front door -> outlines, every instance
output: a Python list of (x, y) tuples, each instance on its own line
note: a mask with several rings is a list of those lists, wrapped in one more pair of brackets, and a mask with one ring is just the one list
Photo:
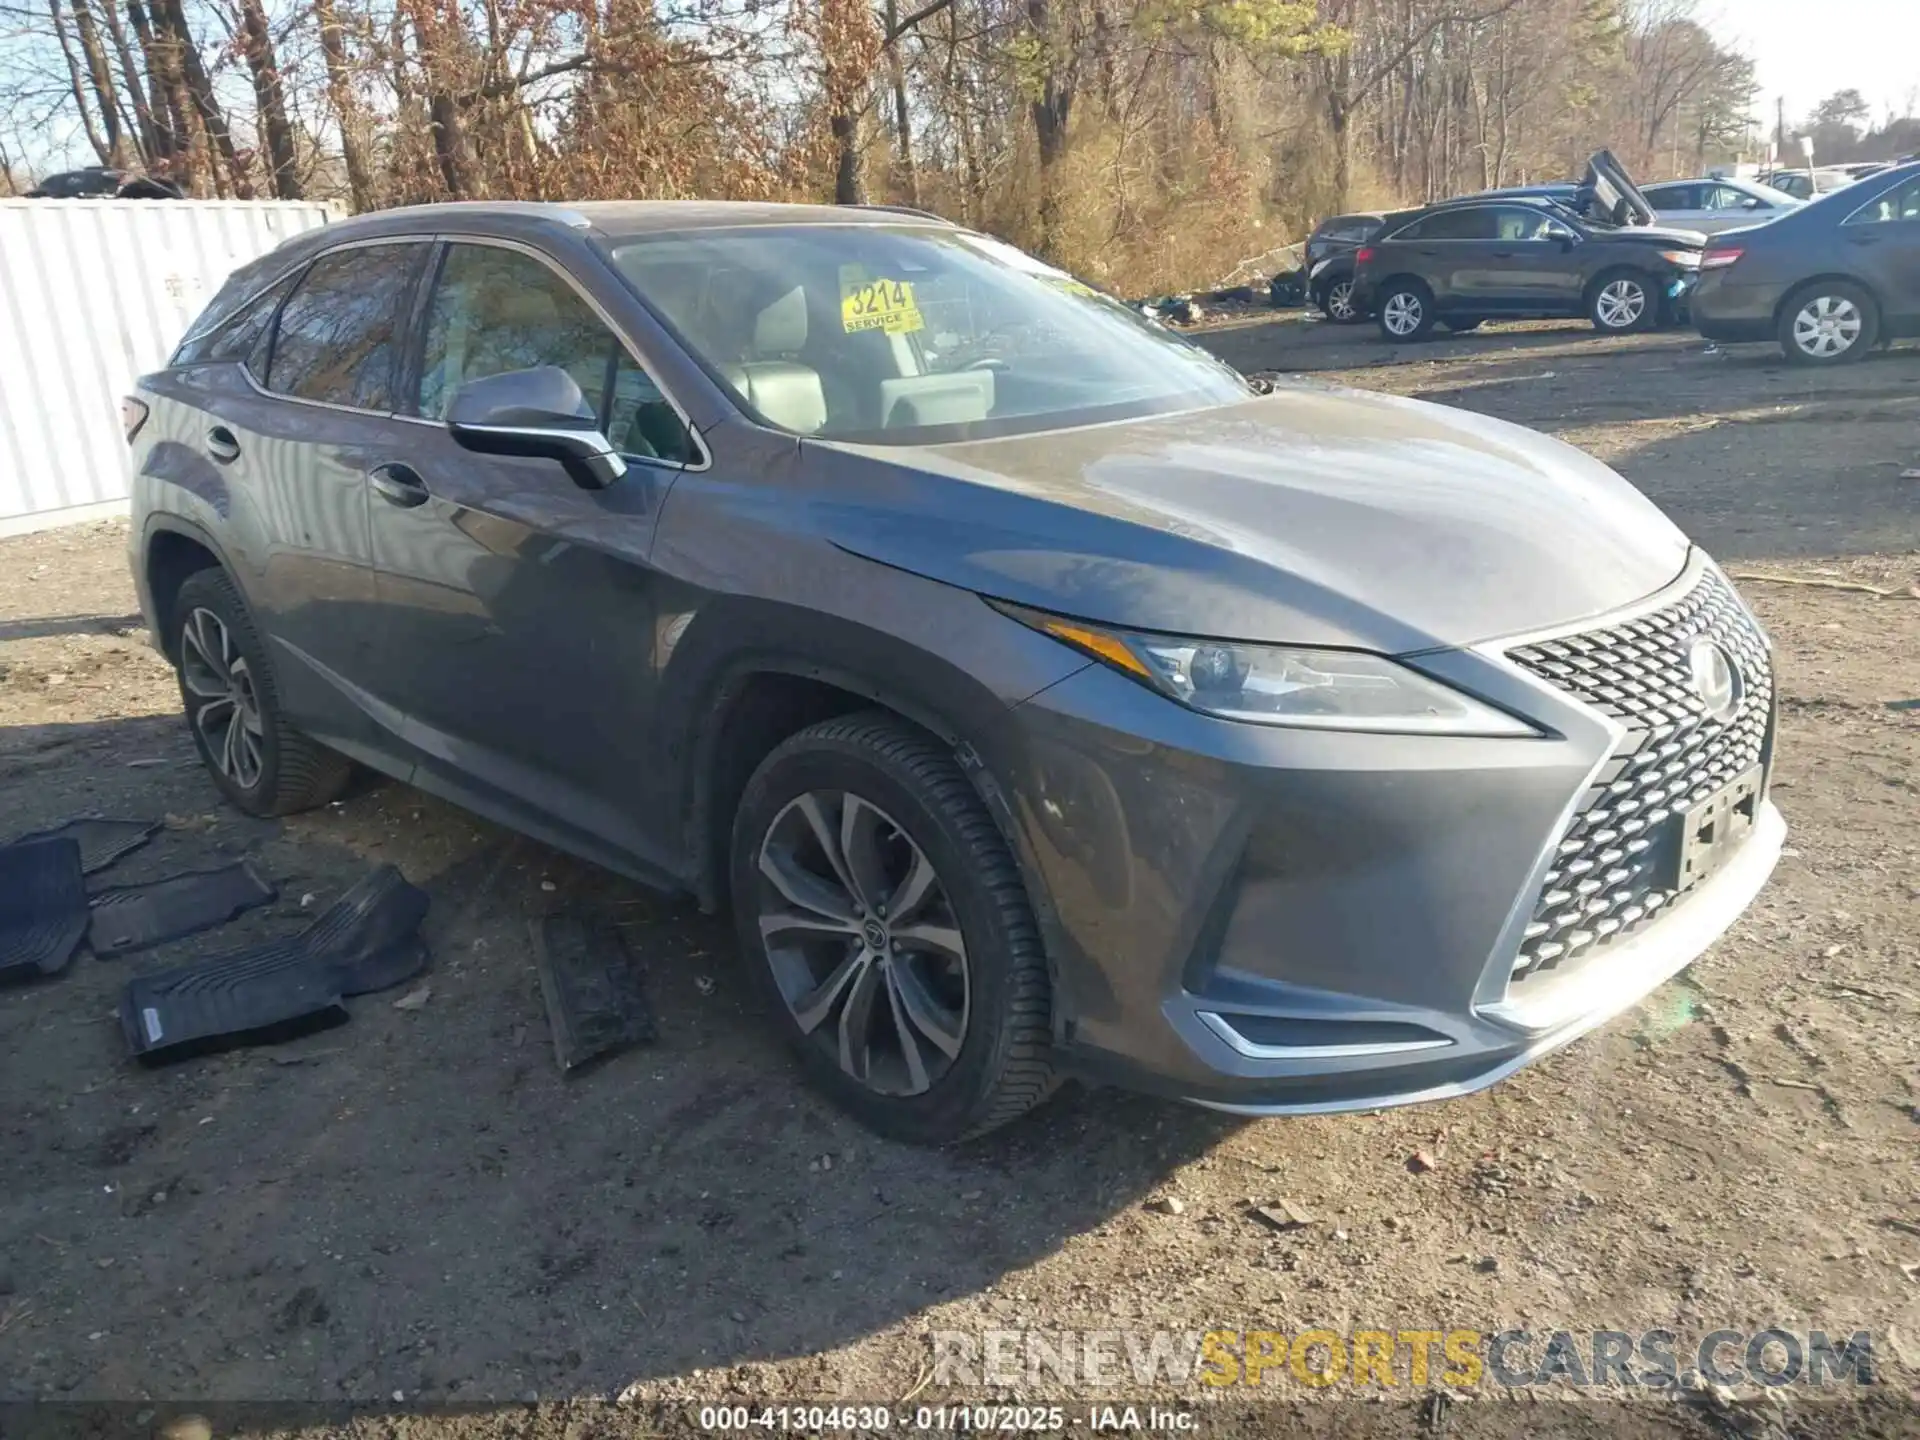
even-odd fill
[[(582, 851), (657, 869), (671, 849), (655, 801), (661, 779), (652, 753), (658, 579), (646, 564), (660, 505), (696, 446), (683, 422), (606, 321), (556, 264), (516, 246), (458, 241), (444, 249), (426, 306), (402, 444), (371, 466), (370, 524), (382, 621), (374, 684), (415, 756), (415, 782)], [(584, 491), (552, 460), (478, 455), (458, 447), (440, 422), (455, 391), (468, 380), (545, 364), (567, 369), (599, 411), (605, 432), (630, 462), (627, 475), (605, 491)]]

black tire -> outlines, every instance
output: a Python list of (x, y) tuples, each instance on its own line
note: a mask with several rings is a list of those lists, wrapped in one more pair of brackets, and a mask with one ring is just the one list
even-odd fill
[[(1880, 320), (1878, 307), (1865, 289), (1846, 281), (1819, 281), (1800, 288), (1782, 305), (1776, 334), (1789, 362), (1817, 366), (1851, 363), (1863, 359), (1879, 340)], [(1825, 348), (1838, 343), (1839, 349)]]
[[(740, 951), (776, 1025), (813, 1083), (873, 1131), (911, 1143), (937, 1146), (969, 1138), (1015, 1120), (1053, 1091), (1050, 982), (1040, 938), (1018, 870), (1001, 832), (947, 748), (886, 711), (868, 711), (819, 723), (787, 739), (763, 761), (748, 784), (735, 817), (730, 858), (731, 889)], [(819, 951), (798, 971), (799, 945), (774, 947), (762, 929), (774, 909), (791, 911), (790, 896), (776, 892), (761, 864), (763, 847), (797, 865), (796, 853), (775, 843), (807, 798), (822, 801), (835, 795), (853, 798), (894, 827), (886, 838), (930, 862), (939, 891), (939, 916), (962, 937), (964, 997), (954, 1028), (960, 1036), (957, 1053), (942, 1061), (926, 1030), (909, 1027), (899, 1011), (878, 1008), (894, 994), (887, 964), (901, 964), (900, 941), (870, 945), (859, 933), (873, 918), (862, 908), (846, 937), (804, 938)], [(811, 1001), (828, 989), (827, 976), (871, 953), (840, 989), (850, 1003), (872, 969), (866, 1038), (891, 1039), (905, 1069), (901, 1030), (919, 1038), (915, 1051), (946, 1067), (919, 1093), (881, 1093), (876, 1068), (890, 1059), (885, 1046), (862, 1047), (866, 1079), (843, 1069), (835, 1048), (847, 1007), (822, 1001), (811, 1032), (804, 1029), (783, 985), (792, 985)], [(802, 868), (818, 876), (825, 869), (818, 857)]]
[(1604, 273), (1594, 280), (1586, 296), (1587, 315), (1594, 329), (1601, 334), (1628, 334), (1646, 329), (1656, 323), (1661, 309), (1661, 299), (1658, 288), (1644, 273), (1631, 269), (1616, 269)]
[(1418, 281), (1403, 280), (1390, 283), (1380, 294), (1375, 312), (1382, 336), (1390, 343), (1411, 343), (1430, 337), (1436, 322), (1432, 297), (1426, 286)]
[[(183, 583), (171, 608), (173, 634), (169, 636), (190, 732), (214, 783), (234, 805), (255, 816), (276, 817), (326, 804), (338, 796), (352, 776), (352, 762), (312, 740), (286, 721), (267, 651), (243, 597), (226, 571), (215, 568), (196, 572)], [(250, 695), (257, 727), (242, 724), (237, 757), (223, 745), (240, 704), (211, 698), (218, 672), (207, 656), (217, 653), (225, 659), (229, 692)]]
[(1353, 278), (1349, 274), (1316, 285), (1315, 300), (1324, 317), (1335, 324), (1347, 325), (1362, 323), (1367, 317), (1352, 301)]

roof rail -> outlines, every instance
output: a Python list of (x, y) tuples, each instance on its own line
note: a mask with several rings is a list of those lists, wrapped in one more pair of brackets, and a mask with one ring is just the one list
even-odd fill
[(842, 208), (853, 208), (902, 214), (933, 221), (945, 225), (951, 225), (955, 223), (940, 215), (920, 208), (895, 204), (873, 203), (861, 203), (838, 207)]

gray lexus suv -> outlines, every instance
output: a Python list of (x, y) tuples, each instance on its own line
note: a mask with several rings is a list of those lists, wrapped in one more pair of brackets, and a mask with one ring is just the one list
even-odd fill
[(1604, 465), (1539, 434), (1447, 408), (1305, 384), (1255, 384), (1066, 275), (990, 238), (919, 215), (875, 210), (668, 202), (435, 206), (378, 213), (304, 234), (235, 273), (162, 371), (143, 378), (125, 408), (135, 481), (131, 561), (153, 634), (178, 671), (188, 725), (218, 787), (245, 811), (276, 816), (329, 800), (359, 763), (735, 918), (745, 970), (808, 1074), (865, 1123), (900, 1138), (941, 1143), (1009, 1121), (1074, 1074), (1249, 1114), (1326, 1113), (1458, 1095), (1487, 1085), (1631, 1005), (1709, 946), (1767, 880), (1785, 830), (1767, 796), (1775, 716), (1768, 639), (1715, 565)]

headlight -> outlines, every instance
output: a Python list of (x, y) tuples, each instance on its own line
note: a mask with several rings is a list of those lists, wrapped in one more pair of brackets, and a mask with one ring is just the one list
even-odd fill
[(1086, 653), (1192, 709), (1225, 719), (1279, 726), (1384, 732), (1490, 736), (1537, 736), (1542, 732), (1518, 718), (1385, 657), (1358, 651), (1270, 646), (1114, 630), (994, 601), (1002, 612)]

